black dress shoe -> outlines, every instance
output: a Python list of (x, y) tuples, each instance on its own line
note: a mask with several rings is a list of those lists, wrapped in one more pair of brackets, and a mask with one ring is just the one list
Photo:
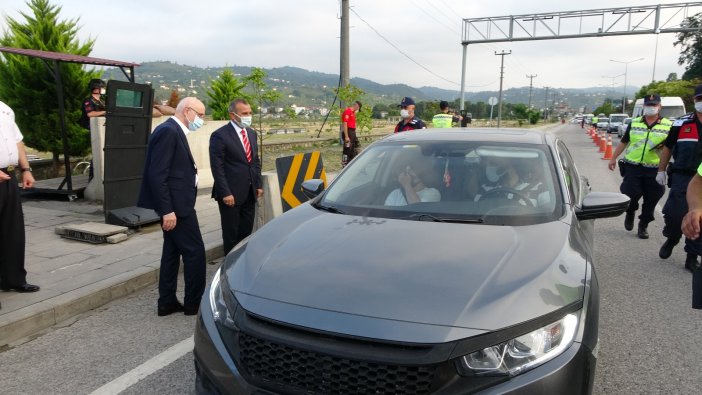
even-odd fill
[(685, 269), (691, 272), (692, 273), (698, 265), (697, 255), (688, 253), (686, 258), (685, 265)]
[(158, 316), (165, 316), (169, 315), (173, 313), (180, 312), (184, 310), (184, 306), (179, 302), (174, 303), (176, 304), (172, 304), (158, 307)]
[(648, 239), (649, 237), (649, 235), (646, 227), (643, 227), (639, 226), (638, 229), (637, 236), (641, 239)]
[(671, 239), (667, 239), (663, 245), (661, 247), (659, 251), (659, 257), (663, 259), (666, 259), (670, 257), (673, 249), (677, 243), (677, 242), (672, 241)]
[(626, 212), (626, 214), (624, 224), (626, 230), (629, 231), (633, 230), (635, 216), (635, 212)]
[(190, 316), (193, 315), (197, 315), (197, 314), (199, 310), (199, 305), (195, 305), (197, 306), (184, 306), (184, 315)]
[(25, 284), (18, 286), (4, 286), (0, 287), (3, 291), (13, 291), (21, 293), (25, 293), (36, 292), (40, 290), (39, 286), (26, 283)]

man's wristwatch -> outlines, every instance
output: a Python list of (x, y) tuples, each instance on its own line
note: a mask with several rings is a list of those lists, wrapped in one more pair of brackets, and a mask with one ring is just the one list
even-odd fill
[(24, 172), (32, 172), (32, 168), (30, 167), (26, 167), (28, 168), (21, 168), (21, 171)]

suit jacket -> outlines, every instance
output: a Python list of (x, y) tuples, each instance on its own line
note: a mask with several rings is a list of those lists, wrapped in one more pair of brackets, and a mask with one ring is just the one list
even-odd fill
[(149, 139), (147, 155), (138, 202), (139, 207), (154, 209), (160, 217), (173, 212), (179, 217), (184, 217), (193, 213), (197, 194), (196, 179), (197, 170), (185, 135), (179, 124), (172, 117), (155, 129)]
[(257, 137), (255, 132), (250, 128), (246, 128), (247, 136), (251, 146), (252, 154), (252, 161), (248, 162), (242, 142), (231, 122), (229, 122), (212, 133), (209, 146), (210, 164), (214, 182), (211, 196), (219, 201), (230, 194), (234, 196), (236, 205), (243, 204), (251, 190), (262, 189), (261, 172), (261, 163), (258, 154)]

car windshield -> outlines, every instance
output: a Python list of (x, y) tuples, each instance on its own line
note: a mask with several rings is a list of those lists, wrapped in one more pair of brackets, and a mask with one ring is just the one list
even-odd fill
[(612, 116), (610, 119), (611, 122), (621, 122), (627, 117), (625, 116)]
[(599, 118), (598, 122), (600, 122), (604, 123), (609, 122), (609, 119), (607, 118)]
[(563, 202), (551, 152), (546, 145), (453, 141), (449, 142), (423, 142), (415, 144), (404, 144), (397, 142), (379, 142), (368, 147), (341, 173), (314, 206), (329, 212), (372, 217), (445, 222), (521, 225), (549, 222), (560, 218), (563, 212)]

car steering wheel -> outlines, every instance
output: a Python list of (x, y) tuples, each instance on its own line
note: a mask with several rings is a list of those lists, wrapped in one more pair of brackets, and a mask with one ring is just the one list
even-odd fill
[[(506, 197), (508, 201), (511, 201), (517, 203), (523, 201), (526, 206), (531, 207), (535, 207), (533, 202), (522, 192), (512, 188), (503, 187), (499, 187), (490, 190), (484, 193), (479, 200), (481, 200), (491, 195), (502, 195)], [(517, 197), (518, 198), (508, 198), (509, 193)]]

